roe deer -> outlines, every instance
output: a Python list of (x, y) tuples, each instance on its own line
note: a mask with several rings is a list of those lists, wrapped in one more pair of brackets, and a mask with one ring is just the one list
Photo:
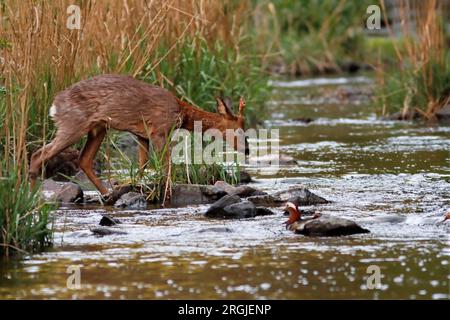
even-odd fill
[[(149, 138), (156, 150), (161, 150), (164, 146), (170, 132), (173, 128), (184, 128), (191, 131), (194, 129), (194, 121), (202, 121), (202, 131), (215, 127), (225, 135), (226, 129), (238, 130), (243, 135), (244, 125), (244, 111), (245, 103), (241, 97), (238, 116), (232, 113), (230, 100), (217, 98), (217, 113), (204, 111), (178, 99), (170, 92), (160, 87), (151, 85), (128, 76), (120, 75), (101, 75), (76, 83), (57, 94), (50, 109), (50, 115), (53, 119), (57, 128), (56, 135), (52, 142), (39, 149), (32, 155), (30, 164), (29, 175), (32, 185), (34, 185), (42, 164), (63, 150), (79, 141), (87, 133), (87, 140), (78, 160), (79, 166), (100, 192), (104, 196), (108, 195), (108, 191), (94, 173), (93, 162), (96, 154), (108, 129), (112, 128), (117, 130), (130, 132), (137, 136), (139, 143), (139, 163), (142, 168), (148, 160)], [(247, 142), (244, 150), (248, 154)], [(234, 148), (238, 150), (236, 142)]]

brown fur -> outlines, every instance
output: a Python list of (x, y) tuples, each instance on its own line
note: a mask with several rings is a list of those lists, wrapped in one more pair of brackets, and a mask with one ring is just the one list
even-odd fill
[(130, 132), (137, 136), (140, 143), (139, 161), (142, 167), (148, 159), (148, 147), (150, 139), (157, 150), (161, 150), (164, 146), (171, 130), (175, 127), (181, 127), (193, 131), (194, 121), (202, 121), (202, 129), (216, 128), (223, 132), (227, 129), (243, 128), (244, 123), (243, 110), (239, 111), (239, 116), (233, 115), (222, 100), (218, 99), (218, 113), (211, 113), (192, 106), (178, 99), (171, 93), (163, 88), (151, 85), (128, 76), (118, 75), (101, 75), (77, 83), (57, 94), (53, 104), (56, 108), (56, 112), (53, 117), (57, 130), (56, 136), (52, 142), (38, 150), (32, 155), (29, 173), (33, 185), (42, 164), (73, 144), (79, 141), (83, 136), (88, 135), (87, 141), (80, 155), (79, 166), (102, 194), (106, 196), (108, 192), (96, 176), (92, 168), (93, 161), (108, 128)]

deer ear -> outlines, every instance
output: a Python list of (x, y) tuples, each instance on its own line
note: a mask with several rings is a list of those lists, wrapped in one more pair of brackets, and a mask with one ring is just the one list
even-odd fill
[(222, 115), (225, 116), (233, 116), (232, 112), (231, 111), (224, 100), (218, 97), (216, 97), (217, 107), (217, 112)]
[(227, 96), (228, 97), (224, 97), (223, 100), (225, 104), (225, 106), (226, 106), (229, 113), (233, 115), (234, 114), (233, 109), (234, 111), (232, 100), (231, 98)]

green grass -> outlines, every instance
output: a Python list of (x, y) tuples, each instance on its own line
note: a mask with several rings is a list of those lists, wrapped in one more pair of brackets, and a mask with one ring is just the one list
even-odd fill
[(21, 253), (38, 251), (50, 245), (52, 240), (52, 232), (49, 226), (49, 212), (55, 207), (51, 204), (45, 204), (40, 198), (40, 193), (38, 189), (30, 190), (29, 183), (20, 177), (19, 171), (7, 169), (5, 161), (0, 162), (1, 169), (0, 182), (0, 255), (5, 256), (9, 256), (16, 251)]
[[(401, 17), (406, 27), (402, 31), (401, 35), (390, 33), (390, 40), (375, 40), (370, 43), (380, 54), (377, 66), (377, 86), (375, 94), (375, 102), (383, 115), (399, 111), (407, 118), (418, 115), (423, 118), (429, 120), (435, 119), (436, 113), (450, 101), (450, 58), (449, 45), (446, 39), (445, 19), (442, 15), (442, 10), (436, 5), (441, 3), (431, 0), (424, 0), (416, 3), (418, 12), (414, 21), (408, 16)], [(406, 4), (401, 4), (406, 7), (400, 12), (407, 12)], [(393, 57), (390, 61), (387, 57), (389, 55)]]
[[(165, 78), (161, 81), (164, 86), (180, 97), (184, 97), (188, 101), (208, 111), (215, 111), (216, 102), (214, 96), (231, 96), (236, 109), (240, 95), (244, 97), (247, 103), (246, 110), (247, 123), (253, 124), (260, 118), (263, 111), (264, 103), (268, 97), (268, 75), (261, 70), (261, 60), (248, 51), (245, 56), (235, 51), (228, 49), (217, 41), (212, 45), (202, 38), (198, 36), (188, 40), (181, 45), (176, 59), (170, 56), (160, 64), (159, 68), (141, 76), (143, 80), (152, 83), (156, 83), (161, 79), (157, 74), (163, 74)], [(166, 52), (166, 48), (161, 48), (159, 54), (162, 55)]]
[(309, 74), (333, 72), (339, 72), (348, 61), (364, 61), (364, 40), (363, 29), (366, 16), (366, 9), (369, 1), (352, 1), (332, 0), (328, 1), (310, 0), (281, 0), (273, 3), (276, 14), (276, 18), (272, 22), (272, 28), (278, 32), (278, 39), (279, 56), (273, 59), (287, 66), (287, 72), (293, 74)]
[[(135, 191), (139, 191), (146, 195), (149, 202), (162, 202), (166, 193), (170, 192), (170, 190), (166, 190), (167, 184), (195, 184), (210, 185), (220, 180), (224, 181), (230, 184), (236, 184), (240, 182), (240, 167), (238, 163), (234, 161), (228, 164), (220, 163), (206, 164), (202, 162), (201, 164), (186, 163), (176, 164), (171, 163), (170, 172), (170, 177), (167, 177), (169, 173), (166, 154), (168, 151), (168, 143), (161, 152), (151, 152), (144, 172), (140, 168), (136, 156), (120, 149), (117, 142), (120, 133), (115, 133), (108, 135), (103, 148), (99, 153), (101, 159), (103, 159), (103, 166), (106, 170), (103, 171), (102, 179), (110, 181), (120, 181), (121, 184), (130, 184)], [(194, 149), (193, 147), (191, 157), (193, 157)], [(138, 140), (134, 138), (136, 144)]]
[(405, 61), (401, 69), (392, 69), (384, 74), (383, 80), (378, 82), (375, 93), (375, 103), (379, 110), (381, 105), (383, 107), (382, 114), (385, 115), (404, 110), (405, 112), (416, 111), (426, 117), (430, 103), (436, 104), (436, 111), (447, 103), (450, 96), (450, 53), (447, 52), (445, 60), (443, 64), (430, 60), (425, 67), (426, 71), (419, 70), (409, 63)]

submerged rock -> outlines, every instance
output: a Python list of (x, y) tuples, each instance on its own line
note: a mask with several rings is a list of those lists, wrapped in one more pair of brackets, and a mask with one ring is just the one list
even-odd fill
[(274, 213), (274, 212), (267, 208), (263, 207), (256, 207), (256, 216), (257, 216), (273, 215)]
[(93, 234), (101, 236), (117, 234), (118, 235), (122, 235), (127, 234), (127, 232), (120, 230), (112, 228), (101, 226), (103, 227), (98, 227), (90, 228), (90, 230)]
[(296, 186), (284, 191), (277, 192), (272, 196), (276, 199), (282, 200), (279, 202), (291, 202), (297, 206), (304, 206), (320, 204), (326, 204), (330, 202), (322, 197), (316, 195), (305, 188), (301, 186)]
[(441, 122), (443, 124), (450, 124), (450, 103), (449, 103), (438, 111), (436, 113), (436, 117), (440, 123)]
[(272, 207), (277, 206), (284, 202), (279, 197), (275, 197), (272, 195), (267, 194), (265, 195), (261, 195), (251, 196), (247, 198), (247, 200), (253, 203), (257, 206), (263, 206)]
[(108, 215), (103, 215), (101, 219), (99, 225), (104, 226), (112, 226), (118, 224), (122, 223), (121, 222), (119, 219), (115, 218), (112, 217)]
[(124, 194), (115, 202), (114, 206), (119, 208), (136, 209), (145, 209), (147, 205), (146, 197), (139, 193), (135, 192), (129, 192)]
[(354, 221), (342, 218), (325, 216), (326, 217), (322, 216), (316, 219), (308, 219), (300, 220), (291, 224), (288, 228), (296, 233), (301, 234), (308, 236), (340, 236), (364, 233), (369, 233), (370, 231), (358, 225)]
[(273, 214), (272, 210), (262, 207), (257, 207), (251, 202), (247, 200), (242, 201), (238, 195), (228, 195), (212, 204), (206, 212), (204, 216), (211, 218), (234, 219), (239, 219), (252, 218), (258, 216), (263, 216)]
[(239, 183), (243, 184), (252, 182), (253, 181), (249, 173), (245, 171), (240, 171), (239, 174)]
[(257, 212), (256, 208), (254, 204), (248, 201), (243, 201), (241, 202), (229, 205), (224, 208), (223, 209), (223, 214), (222, 216), (218, 216), (219, 218), (230, 219), (237, 219), (250, 218), (255, 217)]
[(236, 187), (233, 186), (224, 181), (220, 181), (222, 180), (215, 182), (214, 186), (220, 189), (221, 189), (228, 194), (235, 194), (236, 190)]
[(389, 214), (391, 215), (383, 216), (376, 216), (368, 218), (360, 219), (361, 222), (368, 223), (388, 223), (395, 224), (404, 222), (407, 218), (407, 217), (402, 215), (396, 214)]
[(206, 233), (210, 232), (217, 233), (229, 233), (233, 232), (232, 229), (225, 227), (212, 227), (208, 228), (202, 229), (197, 232), (202, 233)]
[(235, 195), (227, 195), (212, 204), (208, 209), (205, 214), (205, 216), (210, 217), (221, 217), (225, 215), (224, 208), (230, 205), (241, 202), (241, 200), (239, 196)]
[(45, 179), (42, 185), (42, 192), (43, 198), (47, 201), (56, 201), (64, 203), (68, 203), (81, 202), (83, 199), (83, 192), (80, 186), (72, 182), (58, 182), (51, 179)]
[(174, 186), (172, 190), (171, 205), (176, 206), (181, 206), (199, 204), (203, 204), (212, 203), (228, 194), (224, 190), (215, 186), (208, 185), (188, 184), (178, 184)]
[(274, 214), (271, 210), (261, 207), (257, 207), (251, 202), (246, 200), (242, 201), (238, 195), (227, 195), (222, 198), (210, 206), (210, 208), (206, 211), (205, 216), (208, 217), (228, 219), (237, 219), (250, 218), (261, 215), (265, 215)]

